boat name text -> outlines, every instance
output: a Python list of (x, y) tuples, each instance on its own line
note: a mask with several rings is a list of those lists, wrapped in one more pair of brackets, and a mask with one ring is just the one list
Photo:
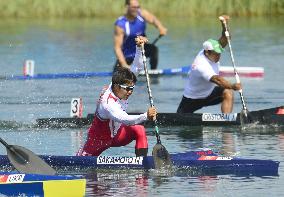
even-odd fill
[(212, 114), (214, 113), (203, 113), (202, 116), (202, 121), (236, 121), (237, 117), (237, 113), (230, 114), (220, 113)]
[(120, 156), (122, 157), (116, 156), (117, 157), (109, 156), (101, 156), (97, 157), (97, 164), (129, 164), (138, 165), (142, 165), (143, 159), (143, 157), (128, 157)]

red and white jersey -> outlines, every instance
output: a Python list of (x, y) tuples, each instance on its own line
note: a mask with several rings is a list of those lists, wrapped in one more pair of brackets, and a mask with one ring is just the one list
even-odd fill
[[(133, 125), (138, 124), (146, 120), (147, 120), (147, 112), (139, 115), (128, 115), (126, 112), (128, 105), (128, 100), (123, 100), (116, 97), (111, 88), (111, 83), (106, 90), (102, 94), (98, 102), (95, 116), (101, 121), (106, 124), (99, 124), (100, 125), (107, 125), (106, 123), (108, 122), (108, 128), (102, 128), (97, 125), (94, 125), (89, 129), (94, 131), (99, 129), (98, 133), (106, 131), (111, 132), (112, 137), (116, 134), (121, 125), (122, 124), (129, 125)], [(143, 62), (141, 49), (138, 47), (136, 47), (136, 52), (134, 61), (131, 67), (131, 71), (137, 75), (139, 71), (143, 70)], [(103, 133), (100, 134), (104, 135)]]

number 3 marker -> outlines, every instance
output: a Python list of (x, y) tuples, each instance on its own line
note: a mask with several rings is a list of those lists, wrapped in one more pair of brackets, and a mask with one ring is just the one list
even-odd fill
[(82, 118), (83, 105), (82, 104), (82, 99), (81, 97), (79, 98), (73, 98), (71, 102), (71, 106), (70, 115), (72, 117), (77, 117)]

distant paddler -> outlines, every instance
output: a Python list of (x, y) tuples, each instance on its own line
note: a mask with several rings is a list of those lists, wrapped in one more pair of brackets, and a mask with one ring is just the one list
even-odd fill
[(135, 57), (131, 69), (124, 67), (119, 67), (113, 74), (111, 83), (106, 90), (101, 93), (91, 127), (89, 128), (87, 140), (84, 146), (78, 151), (77, 155), (82, 156), (98, 156), (105, 150), (111, 147), (117, 147), (124, 146), (130, 143), (134, 140), (136, 141), (135, 150), (136, 156), (147, 156), (148, 148), (148, 143), (144, 126), (138, 125), (144, 121), (156, 119), (157, 110), (153, 107), (148, 108), (147, 112), (137, 115), (131, 115), (127, 114), (128, 99), (133, 92), (137, 80), (136, 77), (139, 71), (143, 70), (143, 63), (141, 45), (148, 41), (145, 37), (138, 36), (135, 40), (137, 45)]
[[(159, 31), (159, 38), (167, 34), (167, 30), (159, 20), (158, 18), (151, 13), (145, 9), (141, 8), (138, 0), (125, 0), (126, 11), (125, 15), (118, 18), (115, 23), (114, 38), (114, 49), (117, 59), (115, 66), (122, 66), (130, 68), (130, 66), (134, 60), (135, 52), (135, 36), (145, 36), (146, 26), (146, 22), (151, 24), (155, 26)], [(145, 55), (150, 58), (151, 69), (156, 69), (158, 64), (158, 48), (153, 44), (148, 43), (144, 45), (145, 49)]]
[[(220, 60), (221, 54), (228, 43), (225, 33), (226, 29), (222, 21), (221, 20), (222, 28), (222, 34), (219, 40), (209, 39), (203, 43), (203, 48), (198, 54), (195, 59), (189, 72), (184, 91), (182, 99), (177, 110), (178, 113), (192, 113), (206, 106), (216, 105), (221, 103), (221, 109), (222, 113), (231, 113), (233, 109), (234, 96), (233, 92), (241, 89), (241, 83), (231, 83), (224, 78), (219, 75)], [(224, 15), (220, 17), (228, 22), (229, 16)]]

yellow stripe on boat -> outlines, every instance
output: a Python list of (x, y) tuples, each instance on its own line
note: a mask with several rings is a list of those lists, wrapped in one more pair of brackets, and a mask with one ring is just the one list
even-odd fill
[(86, 184), (86, 180), (84, 179), (75, 179), (73, 180), (56, 180), (44, 181), (43, 184), (44, 196), (47, 197), (76, 197), (85, 196)]
[[(6, 191), (0, 191), (0, 197), (2, 193), (7, 194), (6, 192), (11, 195), (12, 194), (18, 195), (20, 193), (24, 192), (23, 194), (28, 191), (28, 196), (29, 196), (34, 193), (33, 192), (30, 188), (34, 188), (35, 196), (41, 195), (39, 196), (50, 197), (81, 197), (85, 196), (86, 186), (86, 179), (73, 179), (69, 180), (57, 180), (35, 181), (28, 181), (12, 183), (0, 182), (0, 187), (4, 185), (7, 185), (6, 190), (4, 189)], [(19, 191), (17, 185), (23, 185), (21, 186)]]

